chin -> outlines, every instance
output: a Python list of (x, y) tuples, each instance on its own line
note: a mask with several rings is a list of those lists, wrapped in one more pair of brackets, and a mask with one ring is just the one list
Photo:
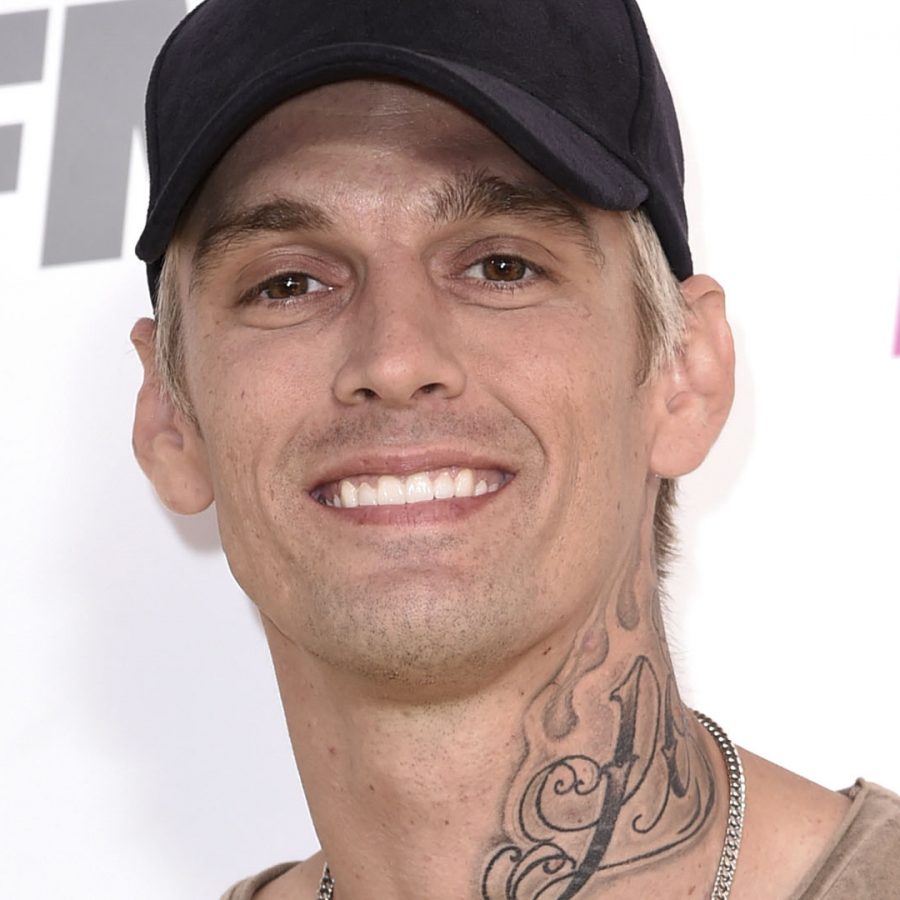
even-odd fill
[(419, 578), (374, 578), (368, 581), (305, 594), (290, 612), (285, 628), (279, 627), (293, 642), (332, 667), (383, 686), (387, 691), (427, 691), (435, 699), (468, 691), (496, 677), (542, 635), (531, 633), (536, 623), (550, 619), (535, 614), (533, 590), (510, 591), (508, 581), (500, 597), (495, 582), (486, 582), (483, 577), (433, 577), (426, 579)]

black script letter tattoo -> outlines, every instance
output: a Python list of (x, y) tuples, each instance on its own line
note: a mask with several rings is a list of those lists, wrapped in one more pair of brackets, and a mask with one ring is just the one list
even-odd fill
[[(571, 900), (599, 872), (627, 867), (659, 856), (690, 840), (709, 819), (715, 800), (713, 776), (705, 756), (696, 747), (670, 673), (662, 684), (649, 658), (639, 655), (621, 682), (598, 705), (593, 735), (610, 734), (611, 758), (601, 761), (570, 751), (547, 761), (525, 783), (524, 790), (516, 791), (519, 780), (514, 781), (510, 798), (514, 811), (507, 823), (508, 841), (492, 854), (482, 878), (482, 900)], [(573, 710), (573, 725), (587, 725), (589, 709), (577, 717)], [(523, 767), (534, 761), (535, 746), (528, 747)], [(600, 698), (585, 690), (584, 695), (596, 703)], [(577, 738), (578, 726), (564, 737)]]

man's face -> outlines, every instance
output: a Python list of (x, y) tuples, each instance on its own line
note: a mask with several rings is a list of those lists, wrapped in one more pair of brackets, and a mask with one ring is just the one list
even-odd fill
[(640, 357), (622, 217), (587, 207), (558, 191), (489, 131), (449, 103), (408, 86), (385, 82), (349, 82), (317, 89), (284, 104), (254, 126), (230, 151), (207, 182), (178, 241), (178, 278), (183, 301), (186, 380), (208, 460), (224, 546), (235, 577), (269, 620), (294, 643), (324, 660), (369, 676), (458, 683), (514, 663), (528, 648), (578, 627), (598, 598), (618, 590), (635, 569), (640, 530), (653, 506), (647, 460), (654, 426), (646, 388), (636, 385)]

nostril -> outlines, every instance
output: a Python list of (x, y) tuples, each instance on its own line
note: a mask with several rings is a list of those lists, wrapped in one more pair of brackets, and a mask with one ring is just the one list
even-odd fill
[(434, 392), (439, 389), (440, 385), (437, 383), (430, 383), (425, 385), (420, 389), (422, 393), (426, 394), (430, 394)]

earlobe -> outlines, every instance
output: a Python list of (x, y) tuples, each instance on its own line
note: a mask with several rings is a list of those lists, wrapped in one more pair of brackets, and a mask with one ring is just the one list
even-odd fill
[(161, 385), (156, 366), (154, 350), (155, 322), (146, 318), (138, 321), (132, 330), (131, 339), (143, 365), (144, 379), (137, 398), (133, 432), (133, 445), (136, 458), (165, 506), (178, 514), (194, 514), (206, 509), (214, 499), (204, 443), (196, 425), (177, 409)]
[(674, 363), (655, 380), (653, 404), (656, 421), (651, 447), (650, 464), (652, 473), (662, 478), (673, 478), (686, 474), (699, 466), (716, 440), (729, 414), (734, 394), (734, 354), (732, 336), (725, 315), (725, 300), (723, 290), (714, 279), (702, 275), (691, 277), (681, 284), (688, 308), (684, 346)]

